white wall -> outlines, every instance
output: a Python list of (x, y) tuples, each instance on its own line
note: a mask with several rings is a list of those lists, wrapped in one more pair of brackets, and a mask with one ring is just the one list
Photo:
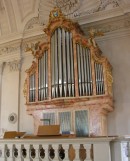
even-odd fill
[(121, 37), (117, 37), (109, 39), (104, 39), (104, 37), (102, 41), (102, 38), (98, 40), (98, 43), (100, 47), (104, 54), (105, 55), (106, 55), (110, 62), (113, 67), (113, 76), (114, 82), (113, 86), (114, 90), (114, 111), (108, 115), (108, 134), (111, 135), (121, 135), (130, 134), (130, 34), (129, 36), (125, 36), (125, 35)]
[(10, 68), (8, 64), (7, 66), (7, 62), (6, 64), (3, 71), (2, 81), (2, 85), (1, 102), (1, 128), (5, 129), (6, 130), (17, 130), (18, 126), (18, 121), (14, 124), (10, 123), (8, 120), (9, 115), (12, 113), (16, 113), (18, 116), (18, 93), (19, 77), (19, 71), (10, 71)]
[(33, 58), (32, 54), (26, 53), (22, 53), (25, 55), (23, 55), (24, 57), (22, 65), (21, 76), (20, 91), (20, 131), (26, 131), (28, 133), (33, 133), (34, 129), (33, 130), (34, 126), (33, 117), (27, 114), (26, 109), (26, 104), (25, 106), (26, 100), (23, 94), (24, 83), (27, 76), (26, 72), (25, 72), (32, 64)]

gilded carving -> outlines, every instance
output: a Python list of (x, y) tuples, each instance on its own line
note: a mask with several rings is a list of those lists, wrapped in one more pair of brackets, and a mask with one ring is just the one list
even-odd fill
[(112, 87), (113, 81), (112, 72), (112, 68), (110, 64), (108, 63), (107, 62), (106, 68), (106, 72), (107, 82), (108, 90), (108, 94), (112, 95)]
[(34, 57), (38, 59), (39, 59), (43, 56), (44, 52), (44, 51), (49, 49), (49, 43), (47, 42), (48, 43), (43, 43), (40, 45), (39, 46), (39, 50), (34, 53)]
[(49, 20), (49, 22), (47, 26), (48, 27), (44, 29), (44, 32), (48, 35), (50, 36), (56, 28), (61, 27), (63, 27), (70, 31), (73, 31), (71, 30), (75, 29), (76, 33), (79, 33), (83, 35), (83, 32), (79, 26), (79, 24), (77, 23), (72, 22), (70, 19), (65, 18), (65, 17), (59, 8), (55, 7), (54, 10), (53, 9), (50, 13)]
[(76, 34), (75, 38), (74, 36), (75, 42), (80, 44), (84, 47), (89, 47), (88, 40), (79, 34)]
[(52, 21), (60, 18), (65, 19), (65, 17), (61, 11), (61, 9), (57, 7), (56, 7), (50, 12), (49, 19), (49, 23), (52, 22)]
[(107, 58), (100, 54), (99, 55), (100, 51), (99, 53), (97, 52), (98, 53), (94, 52), (92, 55), (93, 60), (98, 63), (104, 63), (107, 59)]
[(31, 51), (33, 56), (35, 56), (35, 50), (36, 52), (39, 48), (40, 41), (39, 41), (35, 43), (34, 43), (29, 44), (31, 45), (27, 44), (26, 43), (25, 52)]
[(37, 67), (37, 63), (34, 61), (33, 60), (31, 67), (30, 68), (26, 70), (26, 73), (30, 75), (34, 73), (36, 71)]
[(94, 38), (98, 36), (103, 36), (103, 33), (99, 31), (95, 30), (97, 29), (91, 28), (90, 27), (89, 33), (89, 37), (88, 41), (91, 46), (97, 47), (97, 45)]
[(27, 96), (27, 79), (25, 79), (23, 90), (24, 97), (26, 98)]

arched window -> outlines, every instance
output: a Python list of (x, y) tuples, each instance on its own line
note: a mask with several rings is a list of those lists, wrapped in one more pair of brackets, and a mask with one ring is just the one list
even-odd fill
[(57, 28), (53, 33), (51, 39), (51, 79), (52, 87), (51, 85), (52, 93), (52, 98), (63, 97), (71, 97), (75, 96), (74, 81), (74, 69), (73, 50), (73, 46), (72, 33), (71, 33), (63, 28)]

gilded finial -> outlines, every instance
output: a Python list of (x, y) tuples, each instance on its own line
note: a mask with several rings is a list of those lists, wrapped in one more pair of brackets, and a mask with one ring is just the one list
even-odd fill
[(35, 51), (39, 49), (39, 47), (40, 41), (37, 41), (39, 42), (28, 44), (27, 45), (26, 43), (25, 52), (27, 52), (31, 51), (33, 56), (35, 56), (34, 53), (35, 55)]
[(103, 36), (104, 35), (103, 32), (99, 31), (98, 30), (94, 28), (90, 28), (88, 32), (89, 32), (89, 40), (88, 38), (90, 45), (94, 45), (92, 46), (97, 47), (97, 45), (94, 38), (98, 36)]

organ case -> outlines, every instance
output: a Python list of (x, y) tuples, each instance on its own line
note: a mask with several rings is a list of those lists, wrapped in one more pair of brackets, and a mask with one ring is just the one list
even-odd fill
[(92, 35), (87, 39), (77, 23), (75, 23), (68, 19), (64, 16), (59, 8), (54, 8), (50, 13), (48, 26), (44, 30), (48, 38), (48, 42), (44, 42), (40, 43), (37, 51), (33, 52), (35, 59), (30, 68), (26, 70), (27, 74), (27, 78), (25, 82), (24, 95), (26, 92), (26, 99), (27, 113), (34, 116), (35, 131), (37, 131), (38, 126), (42, 124), (40, 120), (45, 118), (51, 120), (52, 113), (54, 114), (53, 120), (53, 124), (61, 124), (61, 132), (66, 131), (73, 131), (78, 136), (98, 136), (107, 135), (107, 114), (113, 110), (112, 83), (112, 73), (111, 75), (112, 68), (109, 62), (105, 56), (103, 56), (101, 51), (98, 46), (95, 42), (93, 35)]

